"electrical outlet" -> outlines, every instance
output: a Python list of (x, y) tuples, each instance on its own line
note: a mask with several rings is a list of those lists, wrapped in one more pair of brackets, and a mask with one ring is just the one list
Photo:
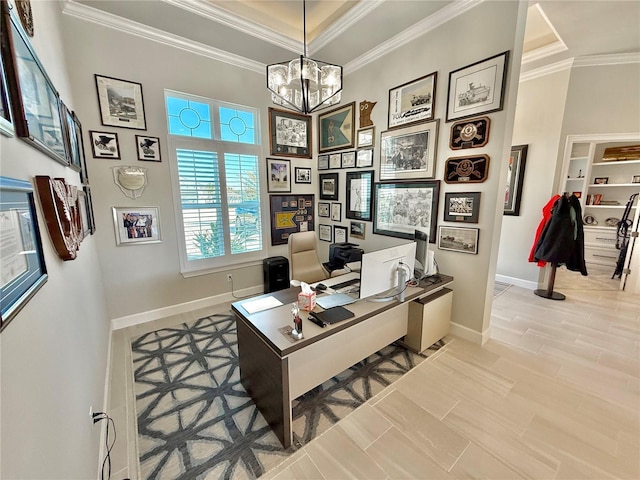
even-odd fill
[(233, 274), (227, 274), (227, 281), (228, 283), (232, 283), (233, 280), (232, 275)]

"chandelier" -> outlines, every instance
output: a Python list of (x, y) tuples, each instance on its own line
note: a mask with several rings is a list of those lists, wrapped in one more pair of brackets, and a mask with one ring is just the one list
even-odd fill
[(267, 66), (267, 86), (271, 94), (272, 101), (276, 104), (305, 114), (311, 113), (339, 103), (341, 99), (342, 83), (342, 67), (311, 59), (307, 57), (306, 33), (306, 4), (303, 0), (303, 34), (304, 54), (290, 61), (272, 64)]

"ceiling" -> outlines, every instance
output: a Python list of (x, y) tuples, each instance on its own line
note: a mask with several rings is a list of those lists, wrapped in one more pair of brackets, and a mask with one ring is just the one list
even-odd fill
[[(345, 66), (345, 73), (364, 64), (381, 52), (390, 50), (479, 4), (483, 0), (308, 0), (305, 5), (306, 13), (303, 17), (303, 1), (294, 0), (65, 0), (63, 9), (66, 13), (109, 24), (149, 30), (155, 37), (169, 39), (173, 42), (187, 42), (199, 49), (208, 49), (232, 62), (236, 60), (256, 70), (261, 70), (267, 64), (285, 61), (303, 52), (303, 18), (306, 22), (307, 53), (310, 57)], [(530, 3), (525, 38), (522, 72), (539, 68), (575, 57), (602, 55), (639, 54), (640, 49), (640, 1), (591, 0), (587, 1), (542, 0)]]

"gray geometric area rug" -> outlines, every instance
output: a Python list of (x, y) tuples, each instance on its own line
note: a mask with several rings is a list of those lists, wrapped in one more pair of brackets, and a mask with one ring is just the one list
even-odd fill
[(399, 378), (442, 346), (441, 341), (422, 354), (415, 354), (398, 345), (388, 346), (297, 399), (293, 403), (294, 444), (289, 450), (284, 449), (240, 383), (235, 320), (233, 314), (219, 314), (143, 335), (131, 342), (134, 375), (138, 432), (138, 449), (141, 477), (145, 479), (248, 479), (257, 478), (280, 463), (290, 454), (320, 434)]

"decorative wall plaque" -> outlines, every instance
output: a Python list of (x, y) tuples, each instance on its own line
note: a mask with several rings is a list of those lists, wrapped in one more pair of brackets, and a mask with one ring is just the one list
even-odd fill
[(359, 121), (359, 128), (363, 128), (373, 126), (373, 123), (370, 118), (373, 109), (377, 102), (370, 102), (365, 100), (359, 103), (360, 114)]
[(482, 147), (488, 143), (489, 135), (490, 119), (486, 116), (454, 123), (451, 128), (451, 133), (450, 148), (453, 150)]
[(135, 199), (141, 196), (147, 184), (147, 169), (143, 167), (125, 166), (123, 167), (113, 167), (114, 181), (121, 190), (124, 195), (130, 198)]
[(479, 183), (484, 182), (487, 178), (490, 159), (488, 155), (478, 155), (474, 156), (448, 158), (445, 164), (445, 182), (450, 184), (469, 183)]

